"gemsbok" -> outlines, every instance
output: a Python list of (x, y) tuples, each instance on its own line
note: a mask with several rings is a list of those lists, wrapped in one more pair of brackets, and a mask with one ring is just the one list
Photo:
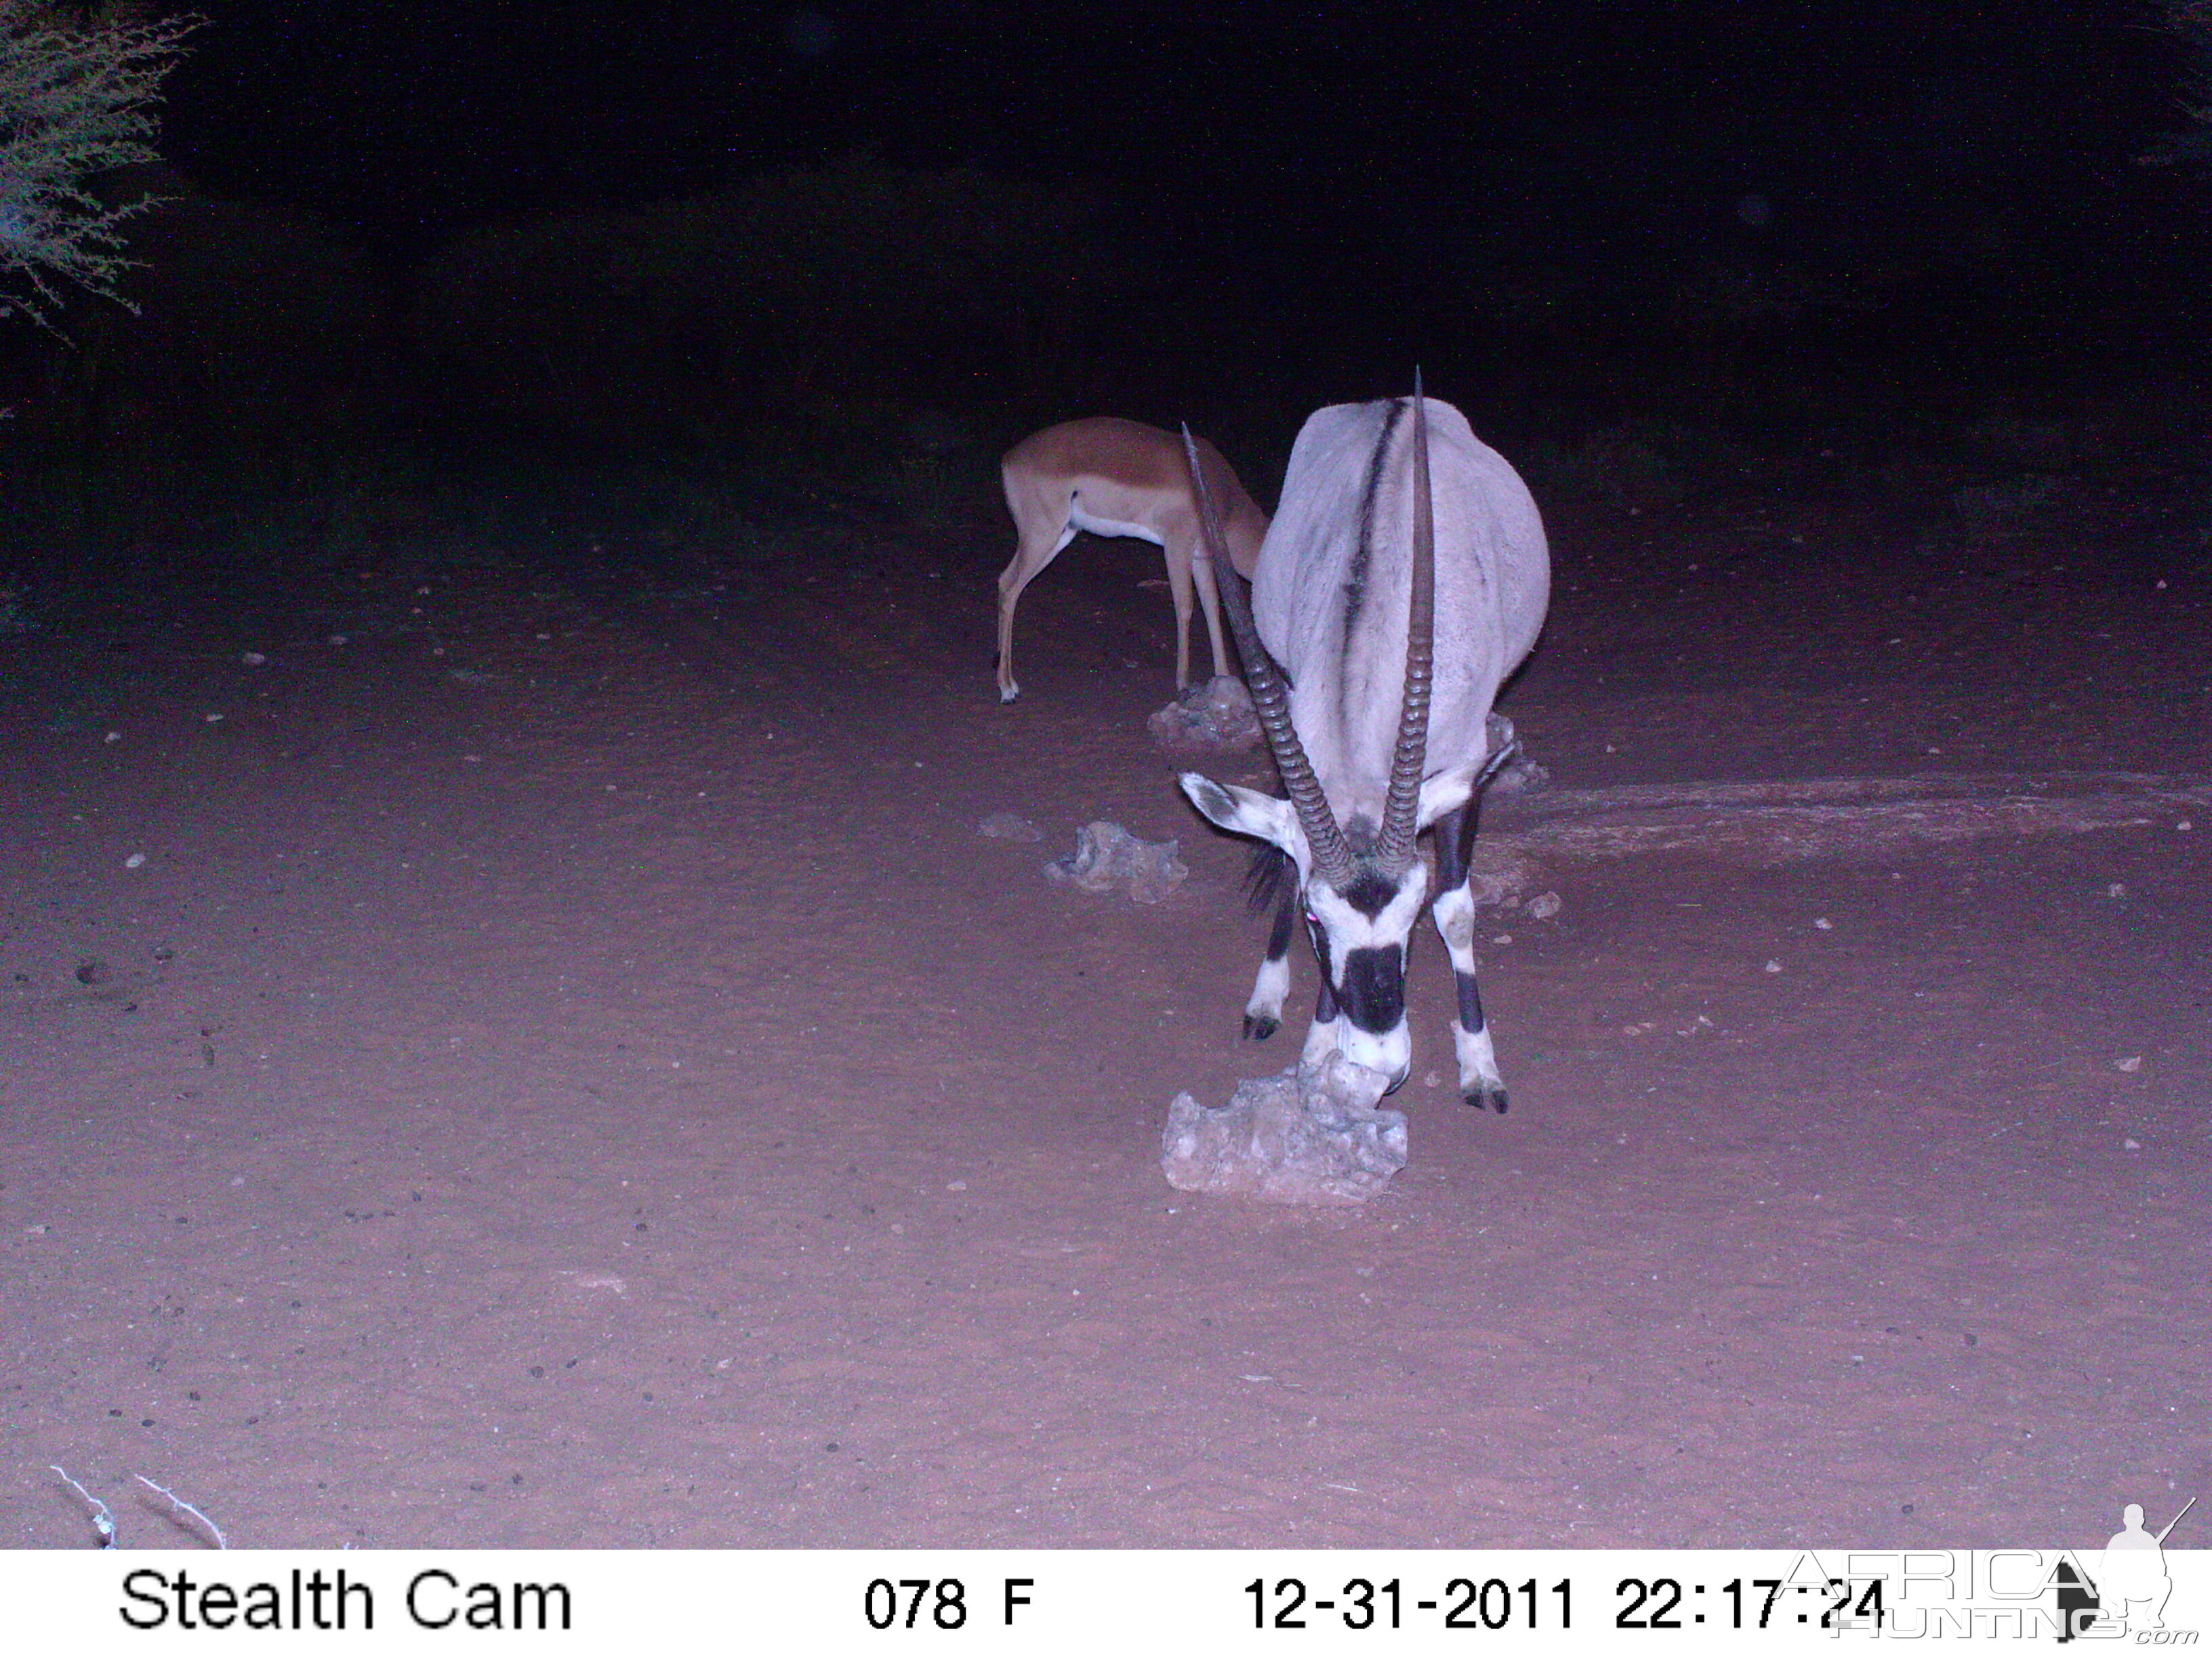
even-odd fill
[[(1469, 1103), (1504, 1112), (1508, 1101), (1478, 994), (1473, 948), (1474, 907), (1467, 877), (1480, 787), (1506, 754), (1488, 755), (1486, 721), (1500, 684), (1531, 651), (1548, 607), (1549, 557), (1539, 513), (1522, 479), (1449, 404), (1421, 398), (1417, 376), (1414, 398), (1322, 408), (1308, 420), (1297, 440), (1249, 602), (1233, 578), (1220, 584), (1250, 691), (1289, 799), (1184, 773), (1182, 788), (1217, 827), (1270, 843), (1255, 871), (1255, 893), (1279, 897), (1273, 932), (1245, 1012), (1246, 1035), (1264, 1037), (1278, 1028), (1290, 982), (1286, 958), (1295, 903), (1301, 901), (1322, 979), (1304, 1056), (1316, 1061), (1333, 1050), (1402, 1085), (1412, 1066), (1403, 982), (1409, 938), (1427, 896), (1429, 872), (1414, 842), (1422, 830), (1434, 830), (1437, 890), (1430, 908), (1456, 975), (1455, 1042), (1462, 1091)], [(1220, 553), (1203, 494), (1200, 568)]]
[[(1178, 436), (1133, 421), (1101, 416), (1067, 422), (1035, 433), (1006, 453), (1001, 469), (1006, 501), (1018, 533), (1015, 556), (999, 578), (997, 681), (1001, 702), (1015, 702), (1019, 690), (1012, 671), (1012, 634), (1015, 609), (1024, 588), (1083, 530), (1104, 537), (1135, 537), (1162, 547), (1177, 621), (1176, 689), (1188, 686), (1194, 548), (1199, 539), (1198, 514), (1191, 487), (1191, 463)], [(1218, 452), (1201, 438), (1194, 443), (1231, 564), (1248, 579), (1252, 574), (1269, 523)], [(1227, 672), (1212, 569), (1208, 566), (1195, 574), (1218, 676)]]

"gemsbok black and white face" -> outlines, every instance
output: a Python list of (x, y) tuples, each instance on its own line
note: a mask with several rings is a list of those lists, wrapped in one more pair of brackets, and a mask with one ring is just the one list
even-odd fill
[[(1280, 1024), (1294, 907), (1302, 908), (1322, 980), (1304, 1055), (1316, 1060), (1334, 1051), (1401, 1085), (1413, 1065), (1404, 989), (1408, 945), (1423, 908), (1429, 908), (1452, 960), (1459, 999), (1454, 1033), (1462, 1091), (1469, 1103), (1504, 1111), (1507, 1099), (1475, 983), (1468, 866), (1479, 787), (1502, 757), (1488, 753), (1486, 722), (1498, 685), (1532, 647), (1548, 602), (1548, 556), (1540, 518), (1522, 482), (1449, 405), (1415, 398), (1324, 409), (1309, 419), (1296, 444), (1248, 604), (1234, 576), (1216, 577), (1287, 799), (1184, 773), (1183, 791), (1218, 828), (1267, 842), (1276, 855), (1257, 884), (1280, 896), (1277, 922), (1245, 1016), (1247, 1035), (1265, 1037)], [(1434, 832), (1436, 895), (1416, 838)], [(1220, 554), (1209, 535), (1200, 556)]]
[[(1298, 877), (1296, 894), (1322, 976), (1316, 1019), (1309, 1033), (1305, 1057), (1316, 1060), (1331, 1050), (1390, 1079), (1393, 1091), (1403, 1082), (1411, 1066), (1412, 1044), (1406, 1016), (1405, 970), (1410, 940), (1428, 896), (1429, 870), (1418, 856), (1405, 868), (1393, 869), (1376, 856), (1371, 826), (1356, 819), (1345, 834), (1350, 864), (1341, 871), (1316, 869), (1294, 810), (1286, 801), (1240, 787), (1218, 785), (1193, 772), (1181, 779), (1186, 793), (1202, 814), (1221, 829), (1269, 842), (1289, 859)], [(1282, 981), (1273, 1000), (1277, 1012), (1288, 989), (1287, 961), (1278, 952), (1268, 958)], [(1248, 1011), (1248, 1031), (1261, 1024)]]

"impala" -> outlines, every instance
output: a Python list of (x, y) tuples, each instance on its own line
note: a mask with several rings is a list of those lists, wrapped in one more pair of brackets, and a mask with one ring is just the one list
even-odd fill
[[(1508, 1101), (1476, 986), (1468, 865), (1480, 787), (1507, 754), (1486, 754), (1486, 721), (1499, 685), (1531, 650), (1547, 609), (1547, 548), (1538, 511), (1522, 480), (1449, 404), (1421, 398), (1417, 377), (1414, 398), (1322, 409), (1308, 420), (1297, 441), (1249, 602), (1233, 578), (1220, 584), (1250, 690), (1288, 799), (1183, 773), (1182, 790), (1211, 823), (1275, 849), (1255, 889), (1279, 890), (1281, 908), (1244, 1017), (1247, 1035), (1266, 1037), (1280, 1024), (1293, 904), (1301, 902), (1322, 979), (1304, 1057), (1316, 1060), (1334, 1050), (1401, 1084), (1411, 1068), (1403, 981), (1409, 937), (1427, 896), (1429, 872), (1414, 843), (1422, 830), (1433, 830), (1437, 891), (1427, 907), (1449, 953), (1458, 990), (1454, 1038), (1462, 1091), (1469, 1103), (1504, 1112)], [(1221, 554), (1202, 480), (1200, 570)]]
[[(1200, 466), (1220, 519), (1218, 532), (1231, 563), (1249, 578), (1269, 523), (1218, 452), (1201, 439), (1192, 441), (1196, 460), (1188, 459), (1182, 441), (1164, 431), (1124, 419), (1101, 417), (1066, 422), (1034, 434), (1006, 453), (1001, 469), (1006, 501), (1018, 532), (1016, 556), (999, 577), (997, 682), (1002, 703), (1018, 697), (1012, 662), (1013, 617), (1021, 592), (1080, 532), (1147, 540), (1163, 548), (1177, 622), (1176, 688), (1188, 686), (1194, 545), (1199, 540), (1198, 514), (1192, 489), (1192, 467)], [(1209, 565), (1197, 570), (1194, 582), (1205, 611), (1216, 676), (1227, 673), (1213, 574)]]

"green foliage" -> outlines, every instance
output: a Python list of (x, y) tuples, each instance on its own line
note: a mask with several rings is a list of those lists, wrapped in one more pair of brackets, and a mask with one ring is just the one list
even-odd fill
[(30, 0), (0, 0), (0, 273), (13, 289), (11, 307), (47, 328), (70, 288), (120, 300), (116, 285), (131, 263), (123, 256), (123, 224), (154, 205), (147, 196), (111, 203), (94, 192), (97, 179), (122, 167), (155, 161), (155, 100), (198, 18), (146, 21), (131, 7), (112, 4), (88, 11)]

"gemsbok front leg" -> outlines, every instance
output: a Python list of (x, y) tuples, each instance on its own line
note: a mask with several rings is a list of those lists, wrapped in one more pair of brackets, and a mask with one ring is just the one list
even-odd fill
[(1255, 854), (1247, 878), (1247, 892), (1251, 909), (1256, 912), (1273, 905), (1274, 915), (1267, 949), (1244, 1012), (1243, 1030), (1246, 1039), (1265, 1040), (1280, 1028), (1290, 985), (1288, 955), (1297, 918), (1298, 881), (1295, 863), (1289, 855), (1273, 847), (1263, 847)]
[[(1332, 1054), (1346, 1052), (1341, 1030), (1342, 1012), (1328, 975), (1329, 969), (1324, 961), (1316, 1000), (1316, 1010), (1302, 1049), (1301, 1063), (1319, 1066)], [(1402, 1083), (1402, 1073), (1392, 1078), (1391, 1093)]]
[(1463, 806), (1438, 818), (1433, 826), (1438, 891), (1431, 907), (1431, 918), (1446, 947), (1454, 974), (1457, 1005), (1453, 1033), (1461, 1091), (1468, 1103), (1504, 1114), (1510, 1103), (1485, 1019), (1476, 975), (1473, 944), (1475, 909), (1469, 878), (1469, 866), (1480, 805), (1479, 793)]

